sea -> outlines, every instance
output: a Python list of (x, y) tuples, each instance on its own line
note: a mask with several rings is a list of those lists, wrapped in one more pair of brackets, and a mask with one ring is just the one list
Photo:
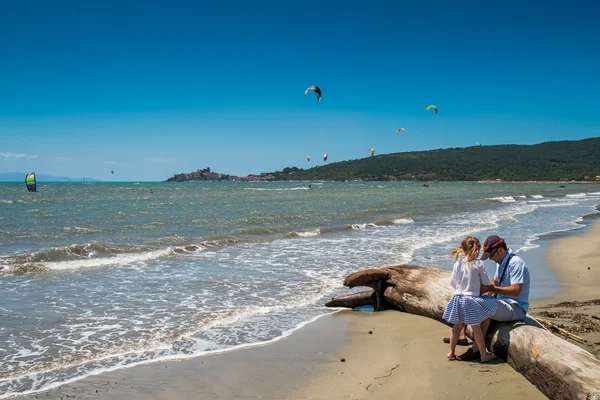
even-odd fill
[[(129, 183), (41, 183), (36, 193), (27, 192), (23, 183), (0, 183), (0, 397), (39, 392), (98, 373), (152, 362), (201, 356), (209, 353), (235, 350), (280, 339), (317, 318), (336, 311), (323, 306), (332, 297), (353, 293), (341, 283), (348, 274), (364, 269), (409, 263), (451, 269), (453, 261), (449, 254), (465, 235), (475, 235), (483, 241), (489, 234), (499, 234), (521, 255), (538, 246), (539, 237), (583, 228), (586, 216), (598, 214), (600, 186), (595, 184), (519, 183), (473, 183), (363, 182)], [(532, 272), (532, 298), (550, 295), (557, 286), (552, 274), (543, 268)], [(493, 262), (486, 262), (489, 273), (494, 272)]]

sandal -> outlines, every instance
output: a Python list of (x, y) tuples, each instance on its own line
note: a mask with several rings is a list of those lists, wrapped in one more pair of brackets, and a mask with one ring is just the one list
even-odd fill
[[(470, 343), (468, 343), (468, 339), (464, 338), (462, 338), (458, 340), (457, 344), (462, 346), (466, 346)], [(449, 337), (445, 337), (444, 339), (443, 337), (443, 342), (446, 343), (450, 343), (450, 339)]]

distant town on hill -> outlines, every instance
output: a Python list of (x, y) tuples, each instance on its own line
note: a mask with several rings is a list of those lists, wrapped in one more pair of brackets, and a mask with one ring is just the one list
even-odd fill
[(288, 167), (280, 171), (264, 173), (242, 177), (216, 173), (207, 168), (190, 173), (176, 174), (166, 182), (211, 181), (293, 181), (301, 180), (314, 181), (398, 181), (402, 180), (431, 181), (570, 181), (588, 181), (592, 182), (600, 180), (600, 137), (581, 140), (548, 142), (532, 145), (501, 145), (479, 146), (386, 154), (316, 166), (311, 168)]

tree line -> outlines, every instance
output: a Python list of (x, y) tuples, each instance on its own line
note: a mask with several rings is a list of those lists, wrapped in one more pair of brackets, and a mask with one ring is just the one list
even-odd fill
[(516, 181), (546, 181), (595, 180), (600, 174), (600, 137), (582, 140), (548, 142), (532, 145), (501, 145), (479, 146), (386, 154), (322, 165), (306, 169), (294, 167), (285, 168), (281, 171), (269, 173), (276, 180), (325, 180), (329, 181), (366, 180), (387, 181), (391, 180), (444, 181), (468, 181), (491, 180)]

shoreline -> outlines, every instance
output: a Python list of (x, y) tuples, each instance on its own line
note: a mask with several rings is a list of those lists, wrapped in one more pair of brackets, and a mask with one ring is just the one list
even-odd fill
[[(12, 397), (16, 399), (49, 398), (152, 399), (222, 398), (300, 399), (385, 398), (404, 393), (404, 398), (415, 399), (443, 397), (452, 400), (471, 396), (476, 398), (484, 396), (493, 399), (524, 397), (530, 399), (545, 398), (535, 387), (503, 361), (486, 364), (463, 362), (448, 362), (445, 358), (448, 345), (442, 343), (441, 338), (448, 335), (448, 326), (427, 318), (394, 311), (376, 313), (342, 310), (306, 324), (289, 335), (273, 342), (181, 360), (159, 361), (90, 376), (46, 391)], [(523, 257), (539, 273), (538, 263), (557, 277), (558, 286), (552, 295), (532, 300), (530, 312), (539, 316), (558, 312), (550, 306), (561, 301), (592, 300), (600, 279), (600, 262), (600, 214), (592, 213), (582, 217), (583, 228), (543, 235), (534, 241), (540, 246), (523, 252)], [(571, 271), (568, 260), (579, 257), (585, 260), (575, 272)], [(574, 342), (597, 355), (593, 346), (587, 347)], [(587, 308), (590, 312), (600, 316), (600, 310)], [(406, 393), (406, 387), (412, 387), (413, 397)]]
[(159, 399), (163, 400), (196, 399), (240, 399), (257, 398), (270, 400), (391, 398), (399, 393), (403, 393), (403, 399), (444, 398), (448, 400), (460, 400), (466, 397), (496, 399), (516, 398), (545, 399), (543, 395), (521, 375), (502, 360), (483, 365), (476, 362), (450, 362), (446, 360), (447, 345), (440, 339), (450, 331), (446, 325), (424, 317), (395, 311), (373, 312), (342, 310), (308, 324), (288, 337), (270, 344), (178, 361), (152, 363), (92, 376), (43, 392), (15, 397), (11, 399), (53, 398), (104, 399)]

